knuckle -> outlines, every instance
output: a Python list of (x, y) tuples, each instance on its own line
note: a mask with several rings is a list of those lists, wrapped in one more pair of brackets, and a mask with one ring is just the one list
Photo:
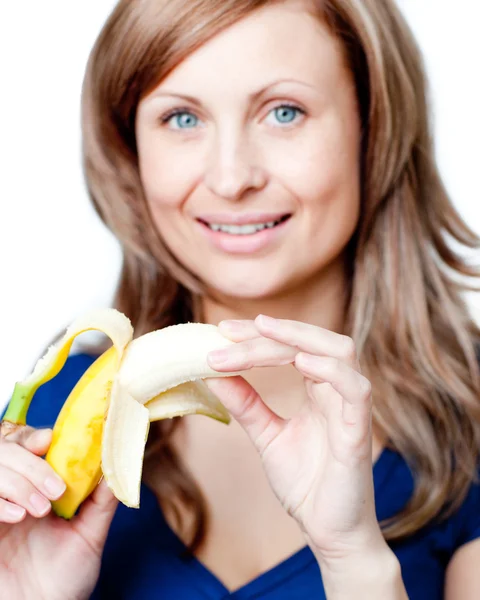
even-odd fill
[(2, 464), (13, 471), (25, 476), (32, 481), (39, 480), (45, 472), (47, 464), (45, 461), (31, 453), (29, 450), (18, 444), (14, 443), (9, 445), (6, 455), (1, 460)]
[(262, 431), (259, 435), (256, 441), (256, 445), (259, 452), (261, 457), (263, 457), (270, 447), (276, 438), (276, 424), (275, 420), (274, 415), (271, 415), (266, 422), (263, 427)]
[(362, 399), (367, 400), (370, 398), (372, 391), (372, 387), (371, 382), (365, 377), (360, 375), (359, 389)]
[(7, 442), (0, 444), (0, 464), (7, 466), (16, 460), (17, 453), (20, 447), (16, 442)]
[(9, 521), (9, 516), (7, 512), (8, 503), (0, 499), (0, 523), (7, 522)]
[(343, 335), (341, 342), (341, 354), (344, 358), (352, 360), (356, 359), (356, 345), (353, 339), (349, 336)]
[(323, 357), (322, 361), (324, 366), (324, 371), (329, 374), (334, 372), (339, 368), (340, 364), (341, 361), (335, 357), (327, 356), (329, 357)]
[(248, 357), (251, 354), (255, 352), (257, 344), (252, 340), (246, 340), (242, 345), (242, 352), (244, 357)]
[(26, 512), (25, 508), (17, 504), (4, 500), (0, 498), (0, 523), (6, 523), (11, 524), (22, 521), (25, 516)]
[(241, 343), (238, 348), (238, 356), (242, 365), (246, 368), (252, 368), (256, 363), (260, 359), (264, 356), (269, 347), (268, 340), (251, 339)]
[(255, 420), (255, 410), (257, 405), (258, 397), (257, 393), (253, 390), (249, 390), (245, 397), (243, 404), (242, 412), (240, 416), (244, 421)]
[(244, 342), (238, 347), (237, 352), (237, 356), (238, 362), (246, 368), (250, 368), (253, 364), (252, 360), (252, 356), (253, 348), (252, 344), (249, 340), (248, 342)]
[(29, 497), (34, 491), (33, 487), (24, 477), (13, 471), (8, 472), (10, 473), (3, 473), (1, 481), (1, 496), (3, 499), (15, 502), (26, 502)]
[(37, 482), (42, 481), (46, 478), (47, 474), (46, 464), (44, 460), (31, 454), (23, 456), (23, 471), (26, 477), (33, 482)]

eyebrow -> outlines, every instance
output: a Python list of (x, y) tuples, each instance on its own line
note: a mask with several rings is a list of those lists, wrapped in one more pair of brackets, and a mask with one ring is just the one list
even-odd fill
[[(271, 88), (282, 83), (293, 83), (302, 85), (311, 89), (316, 89), (313, 85), (306, 82), (291, 78), (279, 79), (271, 82), (257, 91), (250, 93), (248, 99), (250, 102), (255, 101)], [(160, 90), (152, 95), (153, 98), (168, 96), (172, 96), (180, 98), (193, 104), (198, 106), (202, 104), (198, 99), (193, 96), (178, 93), (168, 90)]]

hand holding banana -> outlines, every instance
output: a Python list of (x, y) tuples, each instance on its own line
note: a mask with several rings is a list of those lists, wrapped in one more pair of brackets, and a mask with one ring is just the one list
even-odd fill
[[(206, 363), (207, 351), (232, 344), (214, 326), (201, 324), (180, 325), (160, 330), (133, 340), (133, 330), (128, 319), (116, 310), (99, 310), (85, 315), (74, 321), (65, 334), (37, 363), (31, 375), (17, 383), (0, 428), (0, 588), (6, 597), (45, 600), (88, 599), (97, 581), (105, 540), (119, 499), (129, 506), (138, 506), (144, 448), (150, 421), (189, 414), (203, 414), (223, 422), (229, 422), (229, 414), (201, 379), (217, 374)], [(56, 375), (64, 365), (74, 338), (89, 329), (101, 330), (111, 338), (113, 346), (99, 357), (79, 380), (67, 399), (52, 430), (35, 430), (26, 425), (28, 409), (38, 387)], [(98, 485), (103, 474), (106, 478)]]
[(46, 600), (87, 599), (93, 590), (99, 575), (102, 552), (110, 525), (118, 502), (103, 481), (83, 504), (74, 520), (65, 520), (52, 513), (50, 501), (58, 498), (64, 491), (65, 485), (52, 468), (42, 457), (50, 446), (52, 432), (48, 429), (38, 430), (28, 427), (21, 427), (0, 439), (0, 589), (2, 598)]
[(241, 377), (208, 380), (207, 384), (244, 428), (261, 455), (266, 473), (273, 489), (285, 509), (298, 521), (320, 561), (324, 562), (370, 551), (386, 548), (375, 514), (372, 464), (371, 407), (371, 383), (361, 374), (353, 342), (345, 336), (304, 323), (260, 316), (254, 321), (226, 321), (219, 324), (220, 331), (236, 343), (230, 347), (208, 354), (209, 365), (220, 371), (236, 371), (257, 367), (293, 364), (303, 376), (309, 400), (298, 415), (288, 420), (281, 418), (269, 409), (252, 387)]

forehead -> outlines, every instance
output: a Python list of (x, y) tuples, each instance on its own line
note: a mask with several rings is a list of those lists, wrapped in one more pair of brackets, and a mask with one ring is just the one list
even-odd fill
[(304, 2), (295, 0), (267, 5), (245, 17), (209, 40), (180, 63), (157, 87), (153, 93), (167, 89), (190, 93), (207, 92), (211, 86), (218, 90), (219, 83), (230, 91), (241, 85), (254, 88), (265, 83), (265, 79), (300, 78), (326, 84), (334, 78), (343, 66), (343, 54), (340, 42), (333, 35), (325, 22), (313, 14), (311, 7)]

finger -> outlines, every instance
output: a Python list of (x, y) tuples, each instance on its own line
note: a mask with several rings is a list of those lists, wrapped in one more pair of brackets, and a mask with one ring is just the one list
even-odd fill
[(29, 435), (25, 441), (24, 446), (26, 449), (38, 456), (42, 456), (47, 453), (51, 443), (52, 439), (52, 433), (53, 433), (51, 429), (42, 429), (38, 430), (35, 430)]
[(224, 320), (219, 323), (218, 326), (220, 333), (232, 341), (239, 342), (254, 338), (260, 337), (260, 333), (253, 320)]
[(295, 360), (295, 367), (305, 376), (319, 382), (327, 382), (342, 398), (342, 416), (345, 423), (349, 425), (364, 424), (370, 420), (371, 408), (371, 386), (369, 380), (340, 360), (330, 357), (321, 357), (299, 352)]
[[(38, 491), (51, 500), (56, 500), (62, 495), (66, 488), (66, 485), (47, 462), (24, 448), (16, 444), (0, 444), (0, 465), (5, 467), (20, 474), (36, 487)], [(39, 431), (36, 433), (45, 433)]]
[(38, 490), (23, 476), (12, 470), (0, 465), (0, 498), (8, 501), (26, 509), (33, 517), (43, 517), (50, 511), (51, 505), (47, 498), (38, 492)]
[(361, 424), (352, 425), (345, 422), (343, 408), (345, 402), (338, 392), (328, 383), (319, 383), (309, 379), (306, 384), (310, 401), (308, 405), (305, 405), (305, 409), (322, 419), (329, 447), (336, 459), (351, 467), (357, 467), (366, 460), (371, 462), (371, 428), (368, 419)]
[(92, 494), (86, 499), (72, 523), (73, 527), (77, 532), (90, 546), (97, 555), (101, 555), (110, 526), (112, 520), (118, 505), (118, 501), (108, 487), (103, 478)]
[(222, 349), (210, 352), (207, 356), (207, 360), (210, 366), (214, 369), (222, 372), (247, 370), (255, 367), (278, 366), (289, 364), (294, 362), (297, 351), (296, 349), (276, 341), (261, 337), (237, 343)]
[(260, 454), (262, 456), (268, 447), (282, 431), (285, 425), (285, 420), (272, 411), (263, 401), (251, 385), (240, 375), (227, 378), (209, 378), (204, 381), (211, 390), (220, 400), (235, 419), (245, 431)]
[(296, 321), (272, 318), (260, 314), (255, 320), (255, 325), (263, 336), (294, 347), (303, 352), (323, 356), (332, 356), (345, 362), (358, 370), (359, 366), (354, 342), (350, 337), (313, 325)]
[(6, 500), (0, 498), (0, 522), (9, 523), (17, 523), (21, 521), (25, 518), (26, 514), (26, 510), (23, 508)]
[(318, 413), (327, 421), (334, 419), (338, 421), (342, 420), (342, 406), (343, 398), (333, 388), (330, 384), (317, 382), (311, 379), (305, 378), (305, 385), (310, 404), (305, 406), (303, 410), (312, 411)]
[(0, 443), (15, 443), (23, 447), (40, 456), (44, 455), (46, 453), (51, 442), (52, 433), (52, 429), (36, 429), (29, 426), (19, 426), (11, 431), (7, 436), (2, 437)]

